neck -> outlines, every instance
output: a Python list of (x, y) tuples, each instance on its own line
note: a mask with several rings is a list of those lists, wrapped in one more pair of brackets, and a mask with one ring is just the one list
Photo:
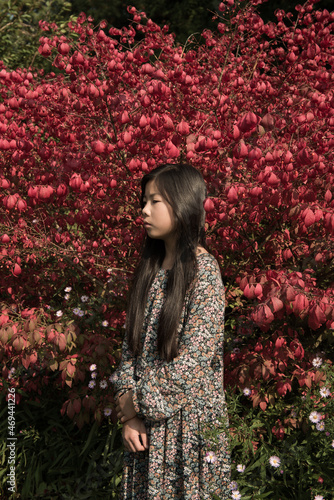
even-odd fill
[(175, 242), (173, 241), (165, 241), (165, 257), (163, 261), (162, 266), (164, 269), (170, 269), (173, 267), (175, 254)]

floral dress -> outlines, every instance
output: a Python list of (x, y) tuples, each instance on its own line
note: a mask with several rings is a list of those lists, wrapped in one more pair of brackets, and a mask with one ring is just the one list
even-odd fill
[[(223, 500), (229, 498), (230, 463), (226, 430), (227, 419), (223, 388), (223, 344), (224, 290), (218, 265), (212, 254), (203, 253), (198, 256), (198, 275), (194, 285), (186, 297), (179, 328), (179, 355), (170, 362), (160, 359), (157, 349), (157, 329), (168, 277), (168, 271), (160, 270), (155, 277), (149, 292), (145, 316), (142, 341), (143, 347), (142, 354), (136, 358), (132, 357), (125, 340), (123, 346), (122, 361), (114, 376), (114, 385), (117, 392), (124, 392), (132, 387), (134, 404), (139, 417), (143, 419), (148, 432), (149, 450), (141, 452), (124, 451), (124, 463), (121, 500), (194, 500), (211, 499), (213, 494)], [(208, 431), (212, 431), (217, 425), (221, 428), (217, 440), (208, 437)]]

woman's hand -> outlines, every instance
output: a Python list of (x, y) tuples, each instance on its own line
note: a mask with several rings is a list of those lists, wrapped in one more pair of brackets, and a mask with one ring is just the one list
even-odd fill
[(124, 423), (129, 420), (137, 416), (137, 414), (133, 404), (133, 400), (132, 397), (133, 393), (131, 389), (115, 400), (117, 403), (116, 407), (117, 417), (121, 423)]
[(128, 451), (135, 452), (143, 451), (147, 450), (149, 446), (148, 441), (147, 431), (143, 421), (139, 417), (134, 417), (126, 422), (123, 426), (122, 434), (123, 438), (123, 442), (125, 447)]

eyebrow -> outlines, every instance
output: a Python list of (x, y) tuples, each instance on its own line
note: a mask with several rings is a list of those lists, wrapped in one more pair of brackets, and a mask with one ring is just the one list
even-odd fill
[[(148, 197), (161, 196), (163, 196), (159, 193), (153, 193), (148, 196)], [(143, 199), (146, 198), (146, 194), (145, 196), (144, 194)]]

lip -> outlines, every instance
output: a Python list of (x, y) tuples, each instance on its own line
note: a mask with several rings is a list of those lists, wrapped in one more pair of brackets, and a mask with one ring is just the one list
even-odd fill
[(145, 224), (143, 224), (145, 228), (147, 227), (151, 227), (152, 225), (150, 223), (146, 222), (143, 223)]

